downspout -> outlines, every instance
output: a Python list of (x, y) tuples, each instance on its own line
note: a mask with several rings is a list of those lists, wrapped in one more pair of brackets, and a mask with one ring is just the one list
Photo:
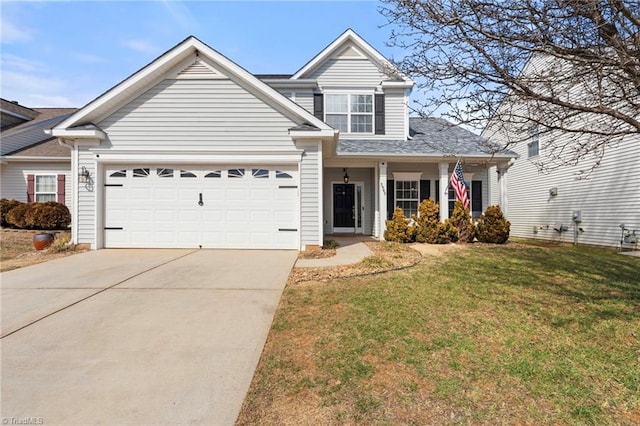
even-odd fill
[(77, 152), (75, 144), (67, 139), (61, 137), (57, 139), (59, 144), (70, 149), (71, 153), (71, 170), (72, 192), (72, 227), (71, 244), (78, 244), (78, 221), (77, 219), (79, 214), (78, 207), (78, 183), (77, 160)]

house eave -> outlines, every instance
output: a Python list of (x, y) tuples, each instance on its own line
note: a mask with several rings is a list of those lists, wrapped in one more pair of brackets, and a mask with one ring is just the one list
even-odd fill
[(106, 137), (106, 133), (99, 129), (73, 129), (56, 128), (45, 132), (55, 137), (75, 139), (89, 139), (104, 140)]
[(11, 162), (68, 162), (72, 161), (70, 157), (64, 157), (42, 156), (0, 156), (0, 161), (4, 164)]
[(306, 139), (333, 139), (338, 137), (339, 131), (334, 129), (327, 129), (329, 130), (321, 129), (316, 130), (289, 130), (289, 134), (293, 140)]
[(437, 161), (443, 161), (447, 160), (454, 161), (459, 158), (463, 158), (467, 161), (496, 162), (513, 159), (513, 155), (506, 154), (464, 155), (427, 154), (387, 153), (353, 152), (336, 152), (336, 158), (363, 159), (368, 159), (387, 160), (392, 157), (394, 161), (418, 162), (426, 160)]
[(414, 87), (414, 82), (409, 80), (405, 80), (403, 81), (383, 81), (381, 84), (382, 88), (393, 88), (410, 89)]
[(292, 89), (297, 88), (301, 88), (314, 89), (318, 87), (316, 79), (285, 80), (281, 79), (264, 79), (263, 82), (274, 88), (288, 88)]
[(227, 150), (189, 150), (185, 151), (172, 149), (158, 150), (127, 149), (109, 150), (94, 149), (90, 151), (96, 156), (96, 161), (123, 164), (155, 164), (159, 163), (174, 164), (292, 164), (300, 163), (304, 150), (295, 149), (289, 150), (237, 150), (233, 151)]

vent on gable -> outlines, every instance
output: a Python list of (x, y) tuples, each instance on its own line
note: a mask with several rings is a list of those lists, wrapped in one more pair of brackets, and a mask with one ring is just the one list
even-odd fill
[(226, 78), (225, 76), (215, 71), (211, 68), (199, 60), (194, 63), (188, 66), (178, 73), (176, 78), (181, 79), (215, 79)]
[(334, 56), (335, 59), (367, 59), (360, 51), (353, 46), (347, 46), (346, 48), (340, 51), (335, 55)]

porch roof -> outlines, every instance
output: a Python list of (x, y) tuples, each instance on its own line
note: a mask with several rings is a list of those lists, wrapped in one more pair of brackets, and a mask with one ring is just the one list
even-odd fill
[(419, 118), (411, 117), (410, 122), (410, 131), (411, 139), (405, 140), (398, 139), (394, 140), (376, 139), (365, 140), (359, 139), (340, 139), (336, 150), (338, 155), (353, 156), (357, 155), (372, 156), (387, 156), (392, 155), (397, 156), (456, 157), (489, 157), (514, 158), (519, 156), (513, 151), (501, 149), (499, 145), (491, 141), (440, 118)]

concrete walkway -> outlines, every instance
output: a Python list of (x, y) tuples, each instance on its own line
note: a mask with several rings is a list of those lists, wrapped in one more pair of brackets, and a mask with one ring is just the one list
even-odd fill
[(72, 256), (0, 274), (2, 298), (2, 339), (1, 402), (3, 423), (13, 424), (29, 419), (43, 425), (233, 425), (249, 387), (289, 273), (297, 255), (296, 251), (182, 250), (98, 250)]
[(327, 267), (353, 264), (358, 263), (368, 256), (374, 254), (363, 241), (372, 240), (367, 237), (333, 237), (331, 238), (340, 244), (336, 251), (336, 255), (328, 258), (318, 259), (298, 259), (295, 264), (296, 267)]

